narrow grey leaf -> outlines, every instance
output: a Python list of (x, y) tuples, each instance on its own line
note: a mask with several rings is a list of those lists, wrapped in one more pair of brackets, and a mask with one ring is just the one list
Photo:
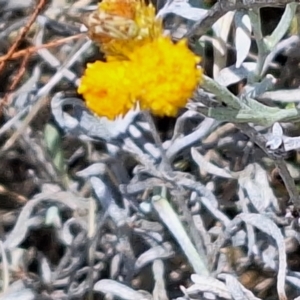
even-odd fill
[[(86, 140), (97, 139), (102, 139), (108, 141), (115, 139), (126, 131), (137, 115), (139, 111), (130, 111), (122, 118), (111, 121), (104, 117), (99, 117), (95, 116), (86, 108), (84, 103), (80, 99), (72, 97), (64, 98), (62, 93), (58, 93), (51, 99), (51, 105), (52, 113), (56, 121), (61, 128), (68, 133)], [(74, 114), (73, 116), (63, 111), (64, 105), (72, 105), (74, 109)]]
[(140, 269), (151, 262), (157, 259), (162, 259), (169, 258), (175, 254), (170, 243), (165, 242), (161, 245), (153, 247), (141, 254), (137, 259), (135, 263), (135, 270), (139, 270)]
[(253, 293), (245, 288), (235, 277), (229, 274), (221, 274), (217, 277), (220, 278), (225, 279), (226, 283), (226, 285), (234, 300), (261, 300), (253, 295)]
[(287, 276), (287, 281), (297, 288), (298, 289), (300, 289), (300, 279), (296, 277), (292, 276)]
[(295, 150), (300, 148), (300, 137), (285, 137), (283, 143), (284, 143), (284, 147), (285, 151)]
[(240, 177), (239, 175), (238, 181), (241, 187), (245, 190), (250, 201), (258, 212), (262, 212), (266, 210), (272, 203), (276, 207), (278, 206), (277, 199), (274, 194), (273, 190), (270, 188), (269, 183), (268, 177), (265, 170), (258, 164), (254, 163), (256, 164), (251, 164), (247, 166), (244, 170), (240, 172)]
[(191, 274), (191, 280), (195, 283), (186, 289), (187, 293), (202, 292), (210, 292), (218, 296), (219, 297), (230, 300), (232, 299), (227, 287), (224, 283), (219, 280), (212, 277), (202, 276), (197, 274), (193, 274), (192, 276)]
[(225, 178), (231, 178), (233, 177), (230, 172), (223, 168), (219, 168), (219, 167), (209, 162), (193, 147), (191, 149), (191, 154), (193, 159), (199, 167), (200, 169), (205, 171), (216, 176), (219, 176)]
[(190, 5), (187, 1), (183, 0), (184, 1), (172, 1), (171, 4), (167, 3), (167, 5), (160, 10), (157, 15), (157, 17), (163, 17), (170, 13), (178, 15), (184, 18), (189, 20), (196, 21), (200, 20), (207, 12), (207, 10), (205, 9), (200, 8), (192, 7)]
[(254, 71), (256, 67), (256, 63), (252, 62), (245, 62), (247, 63), (242, 63), (240, 67), (238, 68), (234, 65), (225, 68), (221, 70), (217, 77), (215, 79), (220, 85), (224, 86), (228, 86), (236, 83), (248, 77), (250, 73)]
[(248, 84), (244, 87), (244, 91), (242, 94), (247, 96), (251, 98), (255, 98), (260, 97), (260, 95), (266, 92), (268, 93), (267, 91), (274, 89), (275, 83), (276, 85), (277, 80), (273, 75), (269, 74), (267, 74), (260, 82), (256, 82), (249, 84)]
[(277, 122), (275, 122), (272, 128), (272, 133), (266, 144), (266, 146), (270, 148), (271, 150), (275, 150), (279, 148), (282, 145), (283, 141), (283, 131), (279, 123)]
[(123, 300), (144, 300), (149, 299), (151, 298), (146, 298), (144, 294), (134, 290), (129, 287), (118, 282), (113, 280), (107, 279), (103, 279), (99, 281), (94, 285), (94, 291), (100, 292), (104, 294), (108, 293), (113, 295)]
[(237, 280), (237, 279), (230, 275), (225, 275), (226, 285), (234, 300), (246, 300), (247, 298), (245, 296), (241, 287), (241, 285)]
[(287, 300), (285, 292), (285, 282), (287, 265), (286, 254), (286, 248), (283, 236), (280, 230), (272, 220), (265, 216), (260, 214), (246, 213), (242, 213), (235, 217), (228, 228), (229, 229), (238, 225), (242, 221), (255, 227), (264, 232), (273, 238), (276, 242), (278, 248), (279, 260), (279, 268), (277, 278), (277, 290), (280, 300)]
[(245, 13), (241, 11), (237, 11), (235, 14), (234, 19), (236, 27), (235, 38), (235, 45), (237, 58), (236, 59), (236, 65), (235, 63), (236, 68), (240, 68), (242, 64), (247, 57), (250, 49), (251, 43), (251, 36), (252, 28), (249, 16)]

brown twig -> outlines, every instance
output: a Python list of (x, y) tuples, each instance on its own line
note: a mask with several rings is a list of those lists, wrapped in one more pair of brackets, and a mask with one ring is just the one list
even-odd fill
[(27, 52), (23, 58), (22, 62), (17, 74), (15, 75), (9, 88), (7, 93), (5, 95), (1, 102), (0, 107), (1, 108), (6, 104), (10, 93), (15, 89), (20, 81), (26, 70), (26, 66), (30, 57), (30, 54)]
[[(46, 0), (40, 0), (38, 4), (35, 8), (30, 18), (27, 23), (23, 28), (18, 36), (12, 45), (2, 61), (0, 61), (0, 75), (3, 70), (6, 64), (7, 60), (9, 60), (14, 54), (21, 41), (23, 40), (32, 25), (35, 21), (38, 15), (44, 7), (46, 3)], [(13, 90), (11, 88), (17, 85), (25, 71), (25, 66), (29, 58), (29, 54), (26, 53), (20, 68), (21, 68), (13, 81), (11, 86), (9, 91)], [(4, 98), (0, 103), (0, 111), (2, 111), (2, 108), (6, 101), (8, 96), (8, 94), (6, 94)]]
[(0, 65), (0, 73), (2, 72), (5, 65), (5, 61), (9, 59), (14, 53), (21, 41), (22, 41), (32, 25), (40, 12), (42, 10), (46, 3), (46, 0), (40, 0), (34, 11), (31, 16), (28, 22), (24, 28), (21, 31), (19, 35), (13, 44), (10, 48), (8, 52), (5, 57), (7, 58), (1, 62)]
[(0, 63), (3, 62), (7, 61), (9, 59), (16, 59), (25, 56), (22, 62), (18, 72), (15, 76), (12, 83), (11, 84), (8, 91), (3, 98), (0, 103), (0, 112), (2, 112), (2, 108), (6, 103), (10, 92), (14, 90), (21, 79), (25, 71), (25, 67), (30, 57), (30, 54), (32, 54), (36, 52), (40, 49), (54, 47), (64, 43), (68, 41), (80, 38), (83, 34), (84, 33), (81, 33), (76, 35), (58, 40), (45, 44), (38, 46), (34, 46), (14, 53), (9, 57), (8, 53), (0, 58)]
[(69, 41), (80, 38), (85, 33), (81, 33), (70, 37), (64, 38), (50, 42), (49, 43), (38, 46), (33, 46), (23, 50), (16, 52), (10, 56), (7, 54), (3, 56), (0, 56), (0, 62), (2, 62), (8, 60), (16, 59), (28, 54), (32, 54), (36, 52), (41, 49), (49, 48), (57, 46)]

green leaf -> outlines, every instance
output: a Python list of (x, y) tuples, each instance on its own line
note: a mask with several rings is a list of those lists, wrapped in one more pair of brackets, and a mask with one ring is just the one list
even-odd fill
[(64, 161), (64, 157), (62, 149), (61, 140), (59, 132), (56, 127), (48, 123), (45, 127), (44, 132), (44, 136), (47, 149), (52, 159), (55, 166), (59, 172), (64, 173), (66, 168)]

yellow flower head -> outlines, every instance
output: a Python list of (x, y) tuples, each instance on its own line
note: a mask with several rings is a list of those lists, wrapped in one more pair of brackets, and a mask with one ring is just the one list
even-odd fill
[(99, 9), (90, 15), (87, 21), (87, 25), (89, 29), (89, 34), (92, 40), (93, 40), (99, 44), (103, 52), (112, 59), (127, 59), (129, 53), (135, 48), (147, 42), (160, 36), (163, 33), (161, 21), (155, 18), (155, 9), (152, 4), (146, 5), (144, 0), (104, 0), (99, 5)]
[(135, 0), (104, 0), (98, 4), (99, 10), (111, 15), (114, 15), (122, 17), (133, 20), (135, 16), (135, 6), (137, 5), (137, 1)]
[(125, 115), (130, 109), (134, 107), (134, 86), (130, 79), (130, 73), (129, 62), (123, 61), (116, 61), (108, 63), (97, 61), (96, 62), (88, 65), (82, 78), (78, 89), (78, 93), (83, 95), (86, 102), (87, 107), (96, 114), (100, 116), (104, 116), (111, 120), (116, 118), (116, 117)]
[(155, 9), (151, 4), (146, 5), (144, 0), (103, 0), (99, 5), (99, 9), (90, 16), (88, 25), (91, 38), (99, 43), (107, 58), (107, 62), (97, 62), (89, 64), (82, 79), (78, 92), (83, 95), (89, 108), (98, 115), (113, 119), (128, 112), (139, 101), (141, 108), (149, 110), (159, 116), (176, 116), (179, 109), (185, 106), (201, 79), (202, 70), (197, 69), (197, 63), (201, 60), (187, 48), (186, 40), (174, 44), (169, 37), (163, 37), (162, 23), (155, 18)]
[(99, 61), (89, 64), (82, 79), (78, 92), (83, 95), (89, 108), (98, 115), (107, 117), (113, 119), (120, 115), (126, 114), (129, 110), (135, 106), (136, 101), (139, 101), (141, 108), (149, 110), (154, 114), (160, 116), (176, 116), (179, 109), (184, 107), (196, 88), (202, 77), (202, 70), (197, 68), (197, 64), (201, 59), (188, 49), (186, 42), (183, 40), (175, 44), (167, 37), (161, 37), (133, 50), (128, 60), (103, 62)]
[(150, 109), (155, 115), (162, 116), (176, 116), (179, 109), (184, 107), (189, 99), (192, 95), (200, 80), (202, 75), (202, 70), (198, 69), (196, 65), (201, 59), (188, 49), (186, 42), (183, 40), (175, 44), (167, 37), (161, 37), (138, 48), (131, 54), (130, 58), (132, 62), (131, 68), (138, 71), (139, 75), (136, 81), (137, 88), (135, 89), (138, 91), (137, 98), (140, 102), (142, 109)]

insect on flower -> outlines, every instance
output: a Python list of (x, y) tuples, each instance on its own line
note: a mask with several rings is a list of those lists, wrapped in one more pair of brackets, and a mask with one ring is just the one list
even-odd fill
[(125, 14), (125, 16), (119, 15), (113, 13), (109, 13), (101, 9), (99, 9), (90, 14), (87, 20), (86, 24), (89, 30), (89, 34), (92, 40), (99, 43), (99, 44), (103, 43), (107, 43), (114, 39), (129, 39), (134, 37), (137, 33), (137, 28), (135, 22), (131, 18), (127, 18), (132, 15)]
[(127, 59), (128, 54), (135, 48), (160, 36), (163, 30), (161, 20), (155, 19), (155, 9), (152, 4), (147, 5), (143, 0), (105, 0), (98, 4), (98, 8), (94, 13), (90, 14), (85, 23), (88, 28), (88, 33), (91, 39), (96, 42), (107, 57), (122, 59)]

